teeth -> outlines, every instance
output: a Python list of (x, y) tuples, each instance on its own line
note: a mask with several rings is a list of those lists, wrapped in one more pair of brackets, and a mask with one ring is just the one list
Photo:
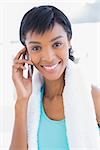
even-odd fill
[(45, 67), (43, 68), (50, 70), (55, 68), (58, 64), (55, 65), (50, 67), (43, 66)]

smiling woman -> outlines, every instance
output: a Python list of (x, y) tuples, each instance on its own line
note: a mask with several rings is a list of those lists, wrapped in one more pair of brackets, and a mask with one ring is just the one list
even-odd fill
[(65, 69), (69, 54), (70, 43), (67, 37), (67, 35), (62, 26), (57, 23), (55, 23), (54, 27), (47, 32), (46, 31), (43, 35), (39, 34), (36, 34), (34, 31), (33, 33), (29, 32), (26, 34), (26, 38), (25, 43), (29, 54), (33, 63), (46, 79), (51, 80), (55, 80), (59, 78), (64, 71), (64, 69)]
[[(58, 149), (62, 150), (83, 149), (83, 148), (88, 149), (100, 149), (100, 138), (96, 118), (91, 92), (91, 88), (87, 80), (83, 76), (80, 71), (78, 67), (74, 64), (73, 59), (71, 45), (72, 31), (70, 23), (66, 15), (54, 6), (38, 6), (40, 7), (35, 7), (28, 11), (24, 16), (21, 22), (20, 31), (20, 40), (25, 47), (21, 50), (20, 50), (14, 59), (14, 63), (12, 69), (12, 77), (16, 90), (17, 98), (15, 108), (15, 121), (13, 135), (10, 150), (22, 149), (27, 150), (27, 149), (32, 150), (45, 150)], [(28, 69), (28, 77), (27, 79), (23, 77), (23, 71), (25, 68), (25, 63), (34, 66), (32, 71), (33, 75), (31, 76)], [(25, 54), (29, 59), (25, 60)], [(76, 137), (77, 134), (80, 135)]]

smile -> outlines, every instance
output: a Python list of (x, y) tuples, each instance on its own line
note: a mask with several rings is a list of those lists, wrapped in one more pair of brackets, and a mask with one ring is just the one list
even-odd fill
[(43, 66), (45, 69), (50, 70), (55, 69), (56, 68), (58, 64), (55, 64), (55, 65), (48, 67), (47, 66)]
[(56, 64), (51, 66), (52, 65), (47, 65), (41, 66), (47, 71), (54, 71), (58, 65), (59, 63), (60, 65), (60, 62)]

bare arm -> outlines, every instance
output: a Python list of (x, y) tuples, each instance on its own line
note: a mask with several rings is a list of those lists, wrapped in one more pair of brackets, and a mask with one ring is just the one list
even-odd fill
[(22, 100), (17, 100), (17, 102), (15, 106), (15, 121), (14, 126), (12, 139), (11, 143), (10, 148), (9, 150), (27, 150), (27, 104), (21, 99)]
[(100, 126), (100, 89), (94, 86), (92, 86), (92, 95), (94, 102), (96, 114), (97, 121)]
[[(27, 147), (28, 140), (27, 142), (27, 108), (29, 99), (32, 92), (32, 77), (29, 73), (29, 70), (28, 73), (28, 77), (27, 79), (23, 77), (23, 72), (25, 63), (33, 65), (31, 64), (33, 64), (30, 60), (26, 60), (24, 59), (24, 55), (27, 55), (28, 57), (28, 52), (27, 54), (26, 48), (22, 48), (24, 49), (20, 50), (14, 59), (14, 63), (12, 67), (12, 79), (14, 83), (16, 90), (17, 99), (15, 107), (15, 119), (13, 133), (11, 144), (9, 149), (12, 150), (25, 150), (29, 149)], [(22, 59), (21, 57), (22, 55)]]

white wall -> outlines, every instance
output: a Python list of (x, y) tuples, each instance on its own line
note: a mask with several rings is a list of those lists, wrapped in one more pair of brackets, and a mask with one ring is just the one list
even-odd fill
[(100, 23), (85, 23), (81, 24), (74, 24), (73, 27), (73, 37), (72, 41), (73, 49), (75, 49), (75, 52), (78, 57), (80, 57), (80, 62), (79, 62), (82, 67), (88, 71), (88, 75), (91, 81), (91, 84), (95, 84), (96, 86), (100, 87), (100, 41), (99, 43), (100, 35)]

